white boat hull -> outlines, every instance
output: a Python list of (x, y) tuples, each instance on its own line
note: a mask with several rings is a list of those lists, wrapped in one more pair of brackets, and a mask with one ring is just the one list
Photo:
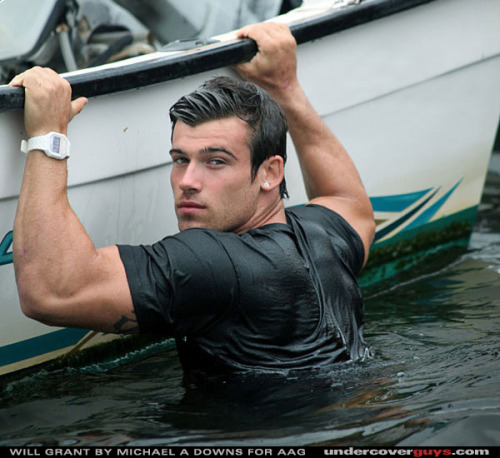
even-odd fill
[[(374, 249), (410, 239), (430, 228), (443, 228), (453, 221), (463, 221), (471, 227), (481, 196), (500, 113), (500, 28), (497, 23), (500, 16), (500, 1), (439, 0), (301, 45), (298, 53), (300, 78), (311, 101), (326, 122), (346, 146), (357, 166), (373, 203), (378, 225)], [(170, 160), (169, 153), (170, 127), (168, 109), (175, 101), (214, 74), (235, 74), (225, 68), (139, 88), (95, 97), (69, 127), (73, 153), (69, 163), (69, 200), (96, 246), (152, 243), (177, 230), (169, 181)], [(12, 230), (24, 161), (18, 147), (23, 137), (22, 111), (0, 112), (0, 137), (4, 146), (1, 156), (0, 181), (0, 307), (2, 314), (0, 325), (0, 375), (43, 362), (101, 339), (102, 334), (93, 334), (89, 343), (87, 331), (49, 328), (23, 316), (19, 307), (11, 253)], [(307, 200), (291, 142), (286, 174), (290, 195), (287, 205), (301, 205)]]

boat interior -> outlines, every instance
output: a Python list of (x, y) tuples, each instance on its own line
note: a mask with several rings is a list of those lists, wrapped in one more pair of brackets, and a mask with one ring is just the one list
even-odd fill
[(301, 5), (303, 0), (234, 0), (230, 2), (223, 0), (143, 0), (139, 2), (132, 0), (48, 0), (34, 3), (30, 0), (6, 0), (0, 7), (0, 83), (6, 83), (16, 74), (32, 66), (48, 66), (61, 73), (86, 68), (153, 52), (159, 50), (188, 49), (193, 40), (197, 43), (201, 40), (237, 29), (247, 24), (259, 22), (288, 11)]

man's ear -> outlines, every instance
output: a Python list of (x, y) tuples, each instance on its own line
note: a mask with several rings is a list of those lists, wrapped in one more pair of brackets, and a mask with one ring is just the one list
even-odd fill
[(260, 181), (261, 190), (266, 191), (270, 191), (274, 189), (279, 186), (283, 179), (284, 175), (284, 162), (281, 156), (276, 155), (270, 157), (263, 162), (260, 167), (259, 179)]

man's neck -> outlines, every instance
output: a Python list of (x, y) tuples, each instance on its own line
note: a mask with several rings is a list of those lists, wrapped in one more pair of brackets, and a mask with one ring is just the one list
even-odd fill
[(274, 202), (270, 205), (266, 205), (262, 210), (257, 212), (252, 219), (248, 221), (246, 225), (236, 232), (237, 234), (241, 234), (246, 232), (251, 229), (253, 229), (267, 225), (276, 223), (287, 224), (283, 200), (280, 198)]

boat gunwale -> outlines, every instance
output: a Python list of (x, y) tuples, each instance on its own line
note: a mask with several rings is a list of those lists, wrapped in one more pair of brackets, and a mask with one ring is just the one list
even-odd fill
[[(253, 40), (233, 40), (216, 44), (211, 44), (185, 52), (167, 54), (159, 52), (157, 58), (130, 63), (125, 60), (121, 64), (104, 65), (100, 68), (63, 74), (71, 85), (74, 98), (81, 96), (92, 97), (135, 89), (237, 64), (251, 59), (258, 50)], [(358, 4), (316, 15), (299, 22), (290, 22), (290, 28), (298, 44), (309, 42), (330, 35), (437, 0), (365, 0)], [(5, 86), (0, 86), (0, 112), (19, 110), (24, 106), (24, 89)]]

